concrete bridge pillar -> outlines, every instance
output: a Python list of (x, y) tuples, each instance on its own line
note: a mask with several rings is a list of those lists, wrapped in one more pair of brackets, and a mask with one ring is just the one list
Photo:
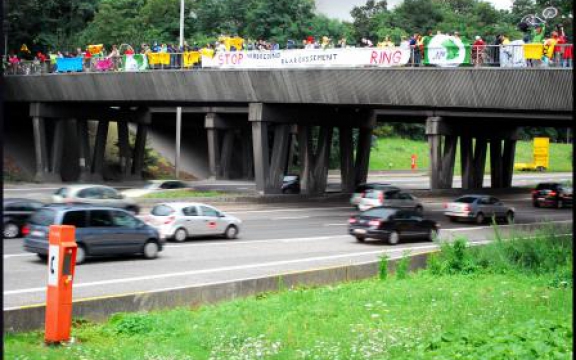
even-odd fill
[(249, 106), (249, 121), (251, 121), (252, 131), (254, 171), (257, 191), (263, 194), (273, 194), (281, 193), (282, 182), (288, 163), (289, 152), (291, 133), (291, 127), (290, 122), (294, 122), (295, 118), (291, 115), (284, 113), (277, 108), (260, 103), (251, 103)]
[(516, 133), (514, 133), (506, 139), (496, 138), (490, 140), (491, 179), (491, 184), (492, 188), (506, 188), (512, 186), (513, 169), (516, 146), (518, 137)]
[[(49, 154), (47, 144), (48, 143), (46, 129), (46, 118), (38, 116), (33, 116), (33, 128), (35, 149), (36, 165), (35, 181), (40, 182), (61, 182), (61, 177), (53, 172), (50, 166)], [(61, 153), (61, 148), (57, 148), (56, 150)], [(58, 133), (62, 133), (61, 129)], [(55, 156), (51, 158), (54, 160)]]
[[(244, 125), (245, 123), (237, 119), (238, 114), (221, 114), (212, 112), (205, 115), (205, 127), (207, 132), (210, 178), (215, 179), (223, 179), (228, 180), (234, 177), (241, 177), (247, 179), (252, 178), (253, 169), (252, 152), (250, 145), (250, 133)], [(240, 151), (235, 147), (241, 141)]]
[(89, 138), (88, 125), (88, 121), (85, 119), (78, 119), (76, 123), (77, 129), (77, 136), (79, 143), (79, 169), (80, 167), (79, 181), (84, 182), (90, 182), (92, 178), (91, 175), (91, 151)]
[[(452, 188), (456, 150), (457, 138), (450, 127), (448, 127), (441, 117), (429, 117), (426, 122), (426, 134), (428, 138), (430, 153), (430, 185), (431, 189), (448, 189)], [(464, 147), (464, 151), (468, 154), (468, 141)]]
[(98, 121), (96, 137), (95, 139), (93, 156), (92, 161), (92, 180), (99, 181), (103, 181), (103, 174), (105, 159), (105, 153), (107, 141), (108, 132), (109, 128), (109, 122), (105, 120)]
[(300, 183), (301, 181), (301, 194), (321, 194), (325, 192), (327, 181), (328, 169), (333, 132), (333, 127), (329, 126), (320, 126), (319, 133), (316, 149), (313, 148), (312, 130), (312, 126), (308, 125), (299, 125), (298, 130), (298, 141), (300, 150), (301, 168)]

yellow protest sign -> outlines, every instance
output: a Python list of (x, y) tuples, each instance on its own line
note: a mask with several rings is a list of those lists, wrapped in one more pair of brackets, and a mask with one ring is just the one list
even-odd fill
[(214, 56), (214, 50), (209, 48), (203, 48), (200, 50), (201, 56), (203, 56), (213, 58)]
[(168, 53), (148, 53), (148, 61), (149, 65), (170, 65), (170, 54)]
[(525, 44), (523, 45), (524, 49), (524, 58), (527, 60), (539, 60), (542, 58), (543, 52), (543, 44), (539, 44), (533, 43), (535, 44)]
[(201, 56), (200, 52), (196, 51), (192, 51), (190, 52), (184, 52), (184, 67), (190, 67), (194, 65), (195, 64), (200, 62), (200, 56)]
[(91, 55), (96, 55), (101, 53), (103, 48), (103, 44), (100, 44), (96, 45), (88, 45), (88, 50)]

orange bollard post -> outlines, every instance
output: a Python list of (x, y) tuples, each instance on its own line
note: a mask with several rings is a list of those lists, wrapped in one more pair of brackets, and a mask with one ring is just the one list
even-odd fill
[(414, 170), (417, 168), (416, 161), (417, 158), (415, 154), (414, 153), (411, 157), (411, 169)]
[(75, 266), (77, 246), (75, 239), (75, 227), (64, 225), (51, 225), (49, 235), (48, 274), (45, 326), (45, 344), (58, 344), (62, 342), (66, 342), (70, 340), (72, 316), (72, 289)]

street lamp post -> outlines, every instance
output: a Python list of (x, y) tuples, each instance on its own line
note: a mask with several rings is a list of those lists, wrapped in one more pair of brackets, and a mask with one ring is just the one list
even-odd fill
[[(175, 176), (177, 180), (179, 178), (180, 166), (181, 135), (182, 109), (180, 106), (176, 108), (176, 143), (175, 166)], [(179, 43), (180, 51), (183, 52), (184, 38), (184, 0), (180, 0), (180, 22)], [(182, 53), (180, 63), (181, 69), (183, 64), (184, 58)]]

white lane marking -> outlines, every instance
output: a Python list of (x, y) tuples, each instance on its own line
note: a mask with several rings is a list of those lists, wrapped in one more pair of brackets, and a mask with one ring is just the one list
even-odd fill
[(289, 220), (302, 219), (309, 218), (312, 216), (295, 216), (291, 217), (281, 217), (271, 218), (271, 220)]
[(187, 247), (207, 247), (217, 245), (229, 246), (232, 245), (239, 245), (267, 243), (280, 243), (300, 242), (307, 241), (328, 240), (338, 238), (347, 238), (351, 235), (327, 235), (325, 236), (312, 237), (304, 238), (294, 238), (272, 239), (259, 240), (247, 241), (230, 241), (214, 243), (187, 244), (175, 245), (166, 245), (167, 249)]
[(323, 226), (347, 226), (350, 224), (344, 223), (339, 223), (335, 224), (323, 224)]
[[(385, 249), (374, 251), (351, 253), (327, 256), (298, 259), (251, 264), (235, 266), (179, 272), (163, 274), (117, 279), (75, 284), (74, 288), (81, 288), (115, 284), (127, 283), (141, 281), (146, 281), (170, 278), (213, 273), (219, 272), (252, 269), (266, 267), (274, 267), (282, 265), (328, 260), (371, 255), (408, 250), (432, 249), (437, 247), (437, 245), (426, 245), (417, 247)], [(33, 288), (5, 291), (4, 296), (46, 291), (46, 287)]]
[(282, 212), (299, 212), (311, 210), (325, 210), (348, 209), (352, 211), (355, 209), (351, 206), (347, 207), (334, 207), (312, 208), (274, 208), (266, 210), (260, 210), (238, 211), (224, 211), (225, 213), (230, 214), (238, 214), (255, 213), (259, 213)]
[(57, 190), (61, 188), (19, 188), (15, 189), (9, 188), (4, 188), (3, 190), (4, 192), (11, 191), (30, 191), (49, 190)]
[(6, 259), (14, 257), (23, 257), (36, 256), (36, 254), (28, 253), (17, 253), (19, 254), (14, 254), (4, 255), (3, 258)]

